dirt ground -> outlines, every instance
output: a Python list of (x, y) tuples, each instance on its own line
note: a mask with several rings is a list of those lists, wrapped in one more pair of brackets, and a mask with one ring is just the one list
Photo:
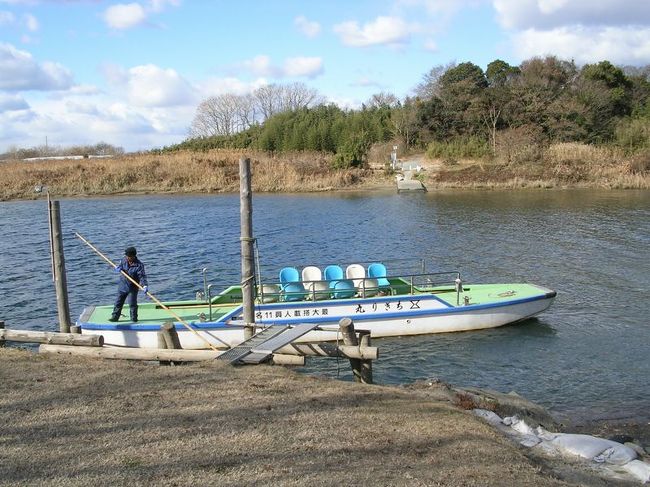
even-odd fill
[(586, 469), (532, 456), (529, 450), (515, 444), (470, 413), (456, 408), (442, 392), (358, 384), (308, 376), (278, 366), (234, 367), (217, 362), (166, 367), (146, 363), (42, 356), (28, 350), (0, 347), (0, 418), (0, 485), (168, 485), (385, 485), (442, 486), (506, 485), (521, 486), (590, 485), (634, 485), (603, 480)]

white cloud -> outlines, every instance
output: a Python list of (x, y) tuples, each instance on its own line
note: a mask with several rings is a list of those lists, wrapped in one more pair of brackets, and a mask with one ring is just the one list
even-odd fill
[(34, 15), (30, 14), (25, 14), (24, 18), (25, 24), (27, 28), (30, 32), (35, 32), (39, 30), (39, 23), (37, 19)]
[(70, 71), (58, 63), (49, 62), (37, 63), (29, 52), (19, 50), (10, 44), (0, 43), (0, 78), (0, 89), (11, 91), (30, 90), (41, 90), (45, 91), (69, 89), (72, 85), (72, 75)]
[(224, 78), (212, 78), (205, 81), (198, 86), (201, 93), (201, 98), (228, 93), (239, 95), (250, 93), (258, 88), (269, 84), (265, 78), (261, 77), (256, 79), (251, 82), (246, 82), (234, 77), (228, 77)]
[(104, 13), (104, 19), (108, 26), (117, 30), (122, 30), (131, 28), (139, 25), (145, 22), (147, 16), (144, 8), (139, 3), (132, 3), (128, 4), (118, 4), (108, 7)]
[(321, 25), (317, 22), (308, 20), (306, 17), (301, 15), (294, 19), (294, 23), (301, 33), (308, 37), (312, 38), (317, 36), (321, 30)]
[(127, 95), (131, 104), (138, 106), (159, 107), (183, 105), (192, 101), (194, 97), (194, 91), (189, 82), (182, 77), (174, 69), (164, 69), (152, 64), (133, 67), (127, 71)]
[(299, 77), (304, 76), (309, 78), (313, 78), (323, 73), (323, 63), (321, 57), (297, 57), (293, 58), (287, 58), (284, 63), (284, 75), (291, 77)]
[(282, 78), (289, 77), (303, 77), (313, 78), (323, 73), (323, 67), (322, 58), (318, 57), (298, 57), (286, 58), (281, 66), (274, 64), (269, 56), (265, 55), (259, 55), (251, 59), (243, 61), (239, 66), (249, 71), (254, 75), (260, 77)]
[(409, 39), (410, 33), (413, 29), (402, 18), (394, 17), (381, 16), (370, 22), (369, 22), (360, 27), (357, 21), (349, 21), (338, 24), (334, 26), (334, 31), (340, 36), (341, 40), (345, 45), (357, 47), (364, 47), (374, 45), (398, 45), (406, 43)]
[(605, 60), (609, 60), (617, 64), (629, 64), (636, 65), (650, 63), (650, 27), (643, 28), (595, 27), (561, 27), (553, 30), (541, 31), (530, 29), (514, 34), (513, 41), (517, 55), (522, 59), (549, 54), (555, 55), (563, 59), (573, 59), (579, 64), (591, 63)]
[(499, 23), (504, 27), (510, 29), (523, 30), (531, 28), (542, 30), (568, 25), (603, 26), (650, 25), (650, 3), (646, 0), (500, 0), (493, 0), (493, 5), (496, 11)]
[(18, 95), (12, 95), (0, 93), (0, 113), (11, 111), (24, 110), (29, 108), (28, 104), (22, 96)]
[(124, 30), (146, 24), (150, 15), (162, 12), (168, 5), (177, 6), (181, 4), (180, 0), (150, 0), (145, 4), (135, 2), (127, 4), (119, 4), (113, 5), (107, 8), (104, 13), (104, 20), (109, 27), (116, 30)]
[(280, 75), (279, 69), (273, 66), (271, 62), (271, 58), (266, 55), (259, 55), (249, 60), (245, 60), (242, 64), (242, 66), (253, 74), (257, 76), (268, 76), (275, 77)]

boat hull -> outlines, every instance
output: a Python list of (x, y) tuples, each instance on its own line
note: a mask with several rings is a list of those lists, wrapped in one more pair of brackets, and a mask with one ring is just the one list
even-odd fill
[[(478, 330), (497, 327), (517, 322), (541, 313), (551, 305), (555, 297), (554, 291), (535, 286), (536, 293), (514, 293), (507, 291), (496, 293), (484, 302), (453, 304), (435, 294), (406, 295), (344, 300), (313, 301), (260, 304), (256, 306), (256, 325), (264, 327), (305, 323), (319, 323), (319, 328), (298, 339), (296, 343), (308, 343), (339, 340), (338, 323), (342, 317), (353, 318), (356, 330), (368, 330), (373, 338), (392, 337)], [(181, 323), (174, 323), (183, 349), (207, 349), (206, 341), (219, 348), (229, 348), (244, 341), (244, 331), (241, 306), (235, 306), (215, 322), (190, 322), (193, 332)], [(80, 320), (82, 333), (103, 335), (105, 344), (112, 346), (150, 348), (158, 348), (157, 332), (161, 323), (114, 324), (96, 323)]]

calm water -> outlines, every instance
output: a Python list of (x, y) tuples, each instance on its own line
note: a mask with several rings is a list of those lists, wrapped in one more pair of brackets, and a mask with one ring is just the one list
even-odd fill
[[(414, 256), (425, 257), (433, 270), (460, 270), (465, 281), (482, 282), (530, 281), (558, 290), (558, 297), (551, 309), (536, 319), (518, 325), (491, 330), (411, 338), (375, 340), (382, 357), (373, 365), (377, 383), (399, 384), (433, 376), (452, 383), (517, 392), (559, 413), (591, 418), (633, 417), (650, 420), (650, 191), (529, 191), (525, 192), (453, 192), (418, 194), (257, 195), (254, 200), (254, 224), (261, 260), (270, 267)], [(116, 278), (99, 258), (72, 235), (78, 231), (115, 260), (127, 245), (135, 245), (147, 267), (151, 291), (162, 299), (190, 298), (202, 287), (201, 268), (207, 267), (211, 283), (237, 282), (239, 274), (239, 195), (212, 196), (128, 197), (61, 201), (68, 283), (73, 321), (86, 304), (113, 302)], [(50, 274), (46, 201), (0, 203), (0, 317), (12, 328), (56, 330), (56, 302)], [(307, 371), (349, 378), (348, 363), (324, 359), (313, 361)]]

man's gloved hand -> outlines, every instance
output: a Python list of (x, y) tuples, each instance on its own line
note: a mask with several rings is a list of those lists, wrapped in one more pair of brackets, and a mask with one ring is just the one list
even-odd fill
[(143, 286), (142, 290), (146, 295), (148, 292), (148, 286)]
[(115, 273), (120, 273), (121, 271), (121, 267), (119, 265), (115, 265), (113, 269)]

